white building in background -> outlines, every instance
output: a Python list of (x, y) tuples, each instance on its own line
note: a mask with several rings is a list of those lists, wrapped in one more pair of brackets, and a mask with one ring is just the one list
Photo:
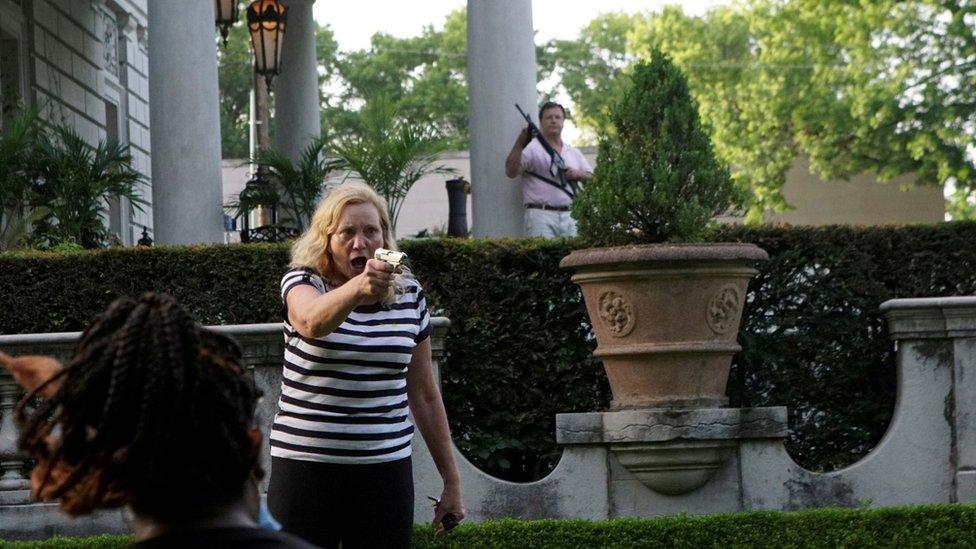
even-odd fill
[[(146, 176), (148, 184), (138, 191), (151, 204), (151, 146), (150, 141), (147, 24), (147, 0), (68, 1), (64, 0), (0, 0), (0, 103), (7, 107), (22, 102), (38, 107), (44, 119), (54, 124), (64, 123), (71, 126), (90, 143), (112, 138), (130, 146), (134, 168)], [(107, 223), (123, 243), (130, 245), (138, 240), (144, 227), (153, 228), (152, 208), (140, 213), (123, 199), (111, 203)], [(0, 133), (9, 122), (10, 110), (5, 109), (5, 115), (0, 122)]]

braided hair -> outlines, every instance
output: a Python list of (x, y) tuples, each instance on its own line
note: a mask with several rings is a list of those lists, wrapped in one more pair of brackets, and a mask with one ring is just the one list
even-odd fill
[(242, 497), (244, 485), (251, 474), (261, 476), (253, 427), (255, 407), (259, 392), (241, 366), (241, 349), (232, 339), (201, 327), (170, 295), (147, 293), (138, 300), (118, 298), (84, 331), (66, 368), (28, 396), (32, 396), (57, 379), (62, 380), (58, 391), (32, 412), (22, 402), (16, 414), (22, 426), (20, 445), (38, 461), (31, 478), (35, 496), (44, 500), (60, 500), (61, 509), (71, 515), (87, 514), (96, 509), (130, 505), (134, 511), (163, 520), (178, 520), (182, 517), (208, 517)]

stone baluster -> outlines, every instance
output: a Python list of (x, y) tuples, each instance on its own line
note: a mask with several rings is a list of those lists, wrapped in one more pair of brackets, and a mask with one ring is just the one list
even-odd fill
[(27, 503), (29, 499), (29, 483), (22, 473), (27, 456), (18, 447), (19, 429), (14, 420), (14, 410), (21, 392), (19, 387), (10, 375), (0, 368), (0, 473), (0, 504), (12, 504)]

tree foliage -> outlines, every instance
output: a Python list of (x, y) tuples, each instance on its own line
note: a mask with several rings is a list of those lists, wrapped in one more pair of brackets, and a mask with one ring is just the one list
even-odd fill
[[(218, 51), (219, 94), (222, 150), (222, 157), (226, 159), (240, 159), (249, 157), (249, 134), (251, 89), (253, 81), (253, 56), (250, 50), (250, 39), (246, 25), (239, 23), (230, 28), (226, 46), (220, 45)], [(338, 46), (330, 27), (316, 24), (315, 31), (316, 51), (320, 88), (335, 76)], [(274, 93), (268, 97), (269, 108), (273, 113), (274, 105)], [(270, 120), (270, 132), (274, 132), (274, 116)]]
[(252, 83), (253, 56), (250, 52), (248, 31), (245, 25), (239, 24), (230, 27), (226, 46), (221, 45), (218, 51), (218, 63), (220, 126), (223, 158), (246, 158), (249, 154), (250, 94)]
[(365, 121), (357, 112), (371, 97), (380, 96), (387, 98), (402, 118), (414, 124), (431, 126), (446, 139), (448, 148), (462, 149), (467, 147), (468, 108), (466, 78), (466, 54), (467, 48), (466, 9), (458, 9), (447, 15), (443, 30), (437, 30), (432, 26), (426, 26), (418, 37), (400, 38), (382, 33), (373, 34), (370, 49), (340, 53), (336, 61), (336, 81), (333, 85), (340, 90), (323, 100), (322, 125), (328, 137), (355, 134), (365, 130)]
[(734, 179), (753, 190), (751, 214), (755, 220), (765, 211), (788, 208), (781, 194), (786, 172), (800, 155), (809, 157), (813, 171), (825, 179), (846, 178), (861, 172), (874, 172), (883, 181), (902, 174), (914, 174), (919, 184), (955, 184), (960, 205), (976, 193), (976, 102), (972, 100), (976, 75), (976, 5), (938, 0), (832, 2), (828, 0), (752, 0), (746, 3), (713, 9), (701, 17), (686, 16), (678, 7), (632, 17), (605, 15), (586, 27), (577, 41), (550, 41), (544, 49), (555, 60), (542, 66), (564, 74), (559, 91), (567, 93), (578, 107), (575, 120), (595, 136), (608, 133), (608, 108), (618, 96), (615, 84), (633, 61), (658, 48), (671, 56), (686, 75), (720, 159), (734, 167)]
[(555, 39), (537, 47), (537, 60), (540, 71), (540, 79), (553, 84), (541, 90), (548, 96), (552, 97), (562, 92), (568, 92), (573, 103), (572, 120), (584, 132), (584, 138), (590, 142), (597, 142), (600, 137), (612, 135), (615, 131), (611, 122), (611, 107), (622, 98), (629, 80), (626, 76), (635, 57), (628, 47), (628, 34), (641, 16), (621, 13), (600, 14), (581, 30), (579, 38), (574, 40)]
[[(734, 181), (752, 191), (750, 217), (756, 221), (765, 212), (789, 208), (781, 193), (786, 174), (800, 156), (809, 158), (812, 171), (824, 179), (844, 179), (863, 172), (874, 172), (881, 181), (912, 173), (919, 184), (954, 185), (951, 213), (972, 216), (976, 184), (976, 8), (972, 3), (943, 0), (747, 0), (694, 17), (674, 5), (656, 13), (601, 14), (582, 29), (576, 40), (552, 40), (536, 48), (543, 95), (569, 95), (573, 120), (590, 143), (613, 133), (609, 108), (622, 97), (624, 83), (635, 61), (658, 49), (669, 55), (684, 72), (720, 161), (732, 167)], [(467, 148), (466, 13), (463, 8), (448, 15), (442, 30), (426, 26), (419, 36), (400, 38), (378, 32), (367, 50), (340, 52), (328, 27), (317, 28), (323, 131), (327, 138), (361, 132), (364, 124), (358, 112), (371, 94), (386, 94), (406, 120), (434, 126), (452, 148)], [(231, 28), (231, 42), (221, 57), (221, 103), (225, 156), (246, 157), (246, 126), (250, 63), (244, 26)]]

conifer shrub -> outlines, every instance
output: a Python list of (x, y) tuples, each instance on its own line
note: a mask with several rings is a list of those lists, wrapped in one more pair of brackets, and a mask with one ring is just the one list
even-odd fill
[(656, 51), (649, 61), (638, 63), (632, 74), (632, 85), (610, 114), (617, 132), (601, 141), (593, 180), (587, 184), (573, 204), (572, 215), (577, 220), (580, 236), (592, 245), (612, 245), (700, 240), (710, 221), (741, 201), (741, 195), (732, 183), (728, 169), (716, 160), (710, 139), (701, 126), (697, 105), (691, 96), (685, 77), (667, 56)]

